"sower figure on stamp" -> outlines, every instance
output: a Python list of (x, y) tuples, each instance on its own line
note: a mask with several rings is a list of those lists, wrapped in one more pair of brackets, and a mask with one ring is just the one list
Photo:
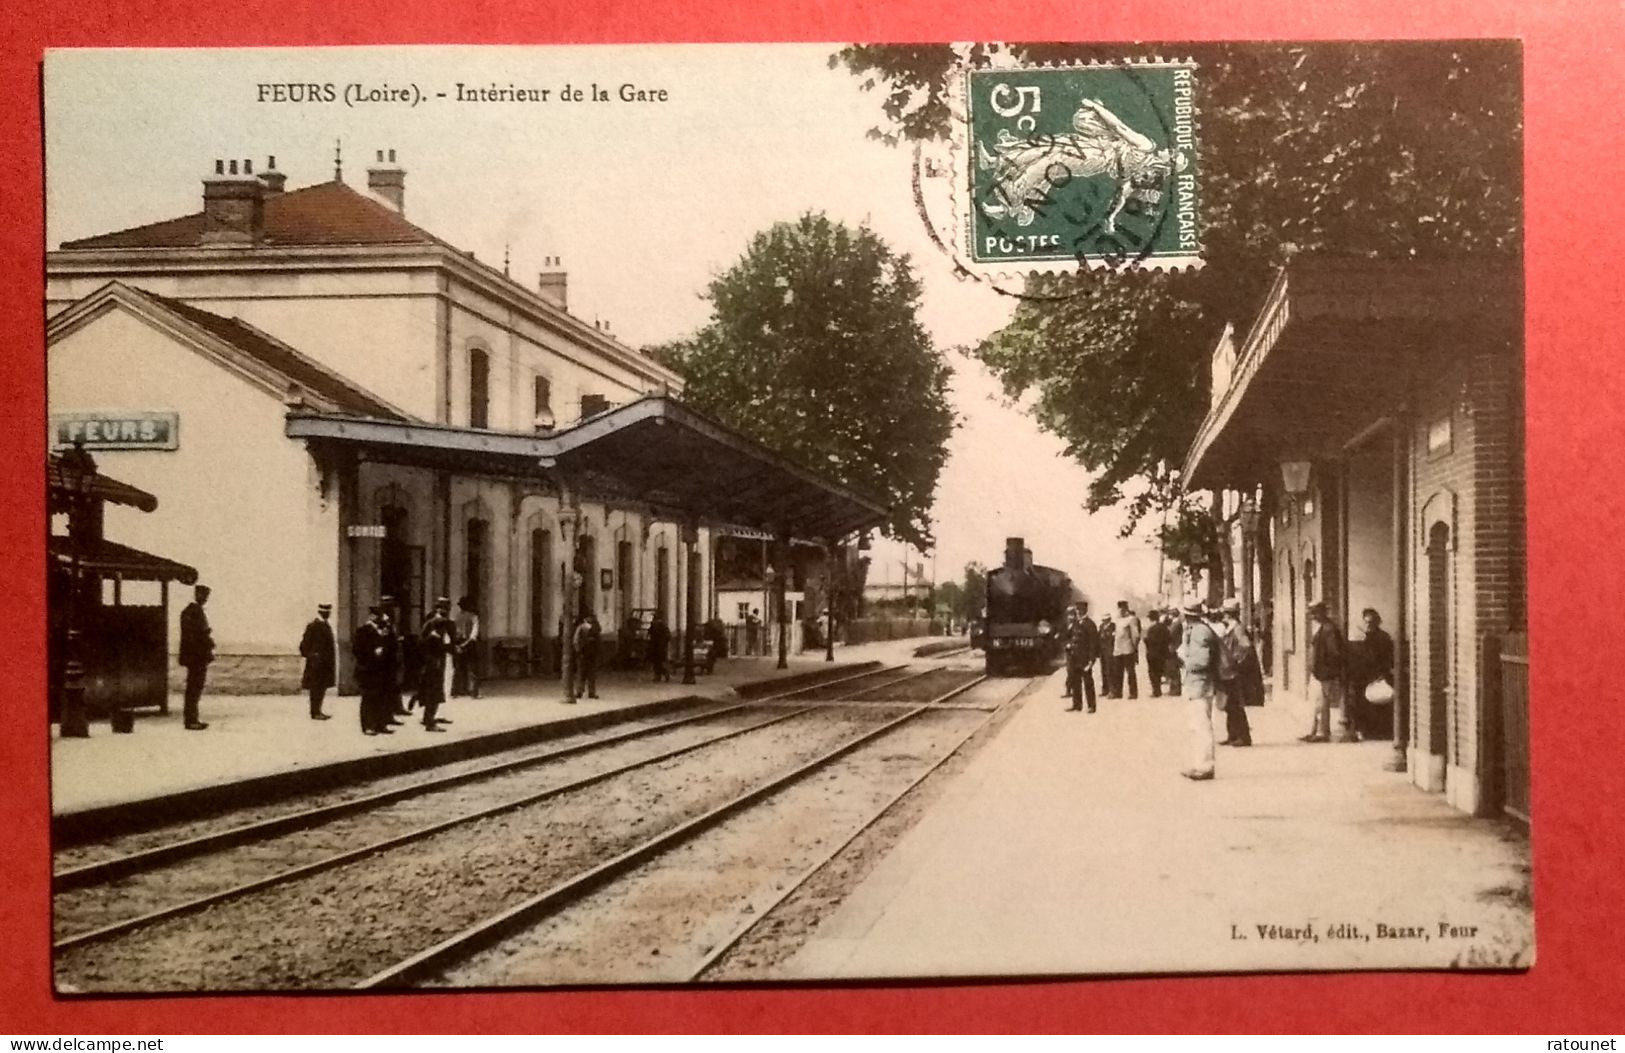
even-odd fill
[(187, 730), (202, 730), (209, 726), (200, 720), (199, 705), (208, 667), (214, 656), (214, 643), (210, 626), (204, 608), (211, 593), (209, 586), (197, 585), (194, 591), (194, 601), (183, 609), (180, 618), (179, 664), (187, 670), (184, 693), (183, 723)]
[(450, 616), (450, 601), (445, 597), (436, 601), (433, 613), (425, 622), (420, 635), (422, 646), (422, 663), (417, 696), (423, 707), (423, 725), (426, 731), (440, 732), (448, 721), (437, 718), (438, 709), (445, 701), (451, 677), (451, 658), (455, 644), (456, 625)]
[(372, 604), (369, 619), (357, 628), (353, 637), (352, 650), (356, 665), (356, 673), (360, 694), (359, 710), (360, 728), (365, 735), (392, 734), (386, 722), (388, 700), (385, 692), (392, 673), (385, 664), (392, 661), (389, 651), (382, 604)]
[(1252, 746), (1249, 722), (1246, 713), (1249, 660), (1254, 652), (1252, 642), (1241, 622), (1239, 600), (1229, 599), (1223, 604), (1220, 631), (1220, 684), (1226, 716), (1227, 737), (1219, 744), (1237, 747)]
[(1091, 666), (1099, 654), (1100, 646), (1093, 621), (1087, 616), (1087, 603), (1081, 601), (1073, 608), (1066, 646), (1068, 696), (1072, 699), (1069, 711), (1080, 711), (1086, 698), (1088, 713), (1096, 712), (1096, 697)]
[(1213, 693), (1220, 660), (1220, 646), (1218, 638), (1206, 621), (1201, 604), (1194, 602), (1186, 607), (1182, 640), (1179, 655), (1183, 670), (1183, 696), (1186, 701), (1189, 743), (1189, 765), (1181, 772), (1186, 778), (1199, 781), (1213, 779), (1215, 774), (1215, 742), (1212, 721)]
[(323, 603), (317, 606), (317, 615), (305, 628), (299, 647), (304, 663), (300, 688), (308, 692), (310, 719), (324, 721), (331, 718), (322, 711), (325, 694), (336, 683), (336, 637), (330, 621), (332, 605)]

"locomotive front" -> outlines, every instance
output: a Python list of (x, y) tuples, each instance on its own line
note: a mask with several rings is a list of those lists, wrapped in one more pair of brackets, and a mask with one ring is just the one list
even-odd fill
[(988, 676), (1043, 672), (1059, 655), (1066, 602), (1070, 594), (1070, 581), (1065, 574), (1052, 568), (1033, 565), (1031, 553), (1021, 538), (1008, 538), (1003, 565), (987, 574), (987, 607), (983, 639)]

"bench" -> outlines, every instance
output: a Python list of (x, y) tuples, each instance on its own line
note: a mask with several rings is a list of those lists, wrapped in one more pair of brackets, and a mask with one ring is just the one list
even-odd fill
[(531, 667), (530, 662), (530, 646), (528, 640), (516, 637), (494, 638), (490, 643), (490, 674), (493, 679), (510, 679), (529, 675)]

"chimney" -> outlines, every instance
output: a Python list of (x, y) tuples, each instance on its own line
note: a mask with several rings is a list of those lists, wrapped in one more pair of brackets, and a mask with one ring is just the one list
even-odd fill
[(286, 181), (286, 174), (276, 170), (276, 162), (275, 155), (270, 155), (267, 160), (266, 169), (259, 174), (259, 178), (264, 186), (264, 197), (269, 198), (283, 193)]
[(397, 163), (395, 149), (377, 151), (376, 164), (367, 170), (368, 187), (373, 193), (387, 201), (398, 212), (404, 214), (404, 184), (405, 172)]
[(550, 269), (540, 272), (538, 279), (538, 291), (542, 298), (562, 310), (567, 310), (567, 273), (562, 267), (562, 257), (550, 256), (544, 258), (544, 265)]
[(222, 160), (216, 159), (213, 173), (204, 178), (204, 211), (208, 222), (199, 242), (206, 245), (251, 245), (263, 239), (265, 184), (254, 176), (251, 160)]
[(1026, 569), (1027, 552), (1023, 538), (1017, 537), (1008, 537), (1006, 542), (1003, 565), (1005, 569)]

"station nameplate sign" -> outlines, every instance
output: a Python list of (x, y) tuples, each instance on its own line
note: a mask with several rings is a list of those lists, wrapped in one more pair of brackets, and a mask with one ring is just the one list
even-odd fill
[(127, 449), (174, 450), (178, 448), (178, 414), (173, 412), (109, 411), (50, 414), (52, 446), (58, 448), (70, 447), (80, 441), (86, 449)]

